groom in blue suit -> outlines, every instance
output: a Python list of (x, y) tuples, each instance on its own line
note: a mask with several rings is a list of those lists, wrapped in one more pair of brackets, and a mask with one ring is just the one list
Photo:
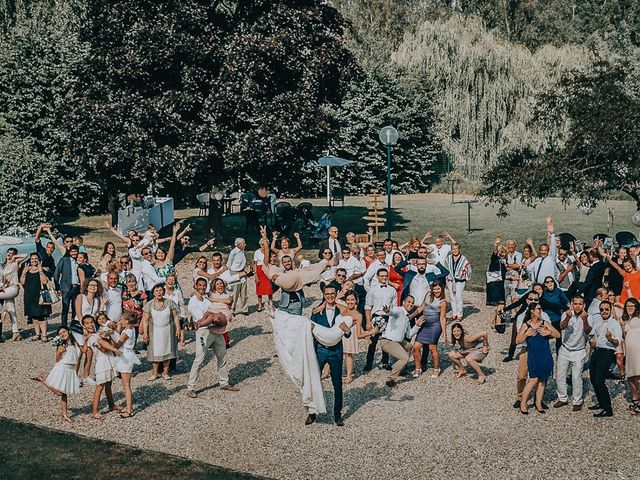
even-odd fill
[[(342, 340), (337, 345), (330, 347), (324, 346), (315, 340), (315, 348), (321, 373), (325, 364), (329, 364), (330, 374), (334, 390), (334, 418), (336, 426), (343, 426), (344, 424), (341, 415), (343, 401), (342, 386), (343, 352)], [(327, 285), (323, 288), (324, 304), (320, 310), (315, 310), (311, 317), (311, 321), (325, 327), (332, 327), (336, 319), (340, 312), (336, 304), (336, 296), (337, 292), (335, 286)], [(344, 332), (344, 336), (348, 338), (351, 334), (350, 329), (346, 323), (342, 322), (339, 327)], [(305, 422), (306, 426), (314, 423), (316, 418), (316, 414), (309, 414)]]

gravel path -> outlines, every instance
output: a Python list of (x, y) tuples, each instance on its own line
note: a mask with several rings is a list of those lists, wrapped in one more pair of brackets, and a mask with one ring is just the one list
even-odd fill
[[(242, 389), (235, 394), (208, 387), (194, 400), (185, 395), (186, 383), (194, 352), (193, 342), (179, 352), (178, 372), (169, 383), (145, 381), (150, 364), (143, 360), (142, 373), (132, 380), (137, 413), (132, 419), (121, 419), (112, 413), (103, 423), (89, 418), (92, 387), (85, 387), (69, 401), (74, 422), (68, 426), (60, 422), (57, 401), (43, 387), (27, 379), (33, 372), (47, 372), (52, 368), (54, 348), (49, 344), (23, 342), (0, 344), (1, 381), (0, 386), (0, 415), (7, 417), (149, 449), (162, 451), (264, 476), (287, 479), (326, 478), (404, 478), (417, 476), (429, 478), (639, 478), (640, 422), (625, 412), (624, 390), (617, 382), (613, 384), (615, 418), (595, 420), (587, 409), (574, 414), (569, 407), (539, 415), (534, 411), (526, 418), (513, 409), (516, 363), (502, 364), (508, 336), (491, 333), (491, 350), (483, 365), (489, 373), (486, 384), (477, 387), (472, 376), (456, 380), (446, 359), (442, 376), (434, 380), (427, 375), (400, 383), (393, 391), (384, 385), (385, 372), (376, 370), (345, 387), (344, 407), (345, 428), (334, 427), (331, 415), (324, 415), (314, 426), (304, 427), (305, 415), (296, 389), (280, 368), (272, 341), (270, 324), (264, 314), (255, 313), (234, 323), (232, 337), (236, 343), (229, 353), (231, 380)], [(470, 331), (487, 328), (491, 313), (483, 304), (483, 295), (471, 292), (466, 297), (471, 313), (465, 322)], [(212, 361), (202, 370), (199, 389), (216, 373)], [(113, 390), (117, 401), (123, 401), (121, 384), (116, 380)], [(325, 383), (329, 410), (333, 400), (330, 382)], [(364, 362), (361, 353), (356, 364), (358, 373)]]

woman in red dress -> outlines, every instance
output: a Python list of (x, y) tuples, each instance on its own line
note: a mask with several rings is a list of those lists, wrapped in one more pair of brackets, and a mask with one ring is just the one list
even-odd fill
[[(256, 282), (256, 293), (258, 300), (258, 312), (263, 311), (263, 296), (268, 296), (267, 305), (267, 309), (271, 309), (273, 294), (273, 290), (271, 282), (264, 272), (262, 266), (265, 260), (262, 250), (260, 248), (254, 252), (254, 263), (256, 267), (255, 284)], [(265, 238), (261, 238), (259, 243), (268, 245), (268, 240)]]
[(403, 255), (399, 252), (394, 252), (392, 259), (392, 264), (389, 270), (389, 285), (393, 286), (397, 291), (397, 306), (401, 305), (401, 298), (403, 283), (403, 277), (395, 271), (394, 267), (403, 261)]

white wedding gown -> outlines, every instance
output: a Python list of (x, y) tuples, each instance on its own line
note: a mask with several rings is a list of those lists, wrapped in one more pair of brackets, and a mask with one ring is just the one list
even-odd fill
[(314, 347), (313, 336), (320, 343), (326, 346), (333, 346), (342, 340), (344, 333), (338, 326), (344, 321), (350, 328), (354, 320), (348, 316), (337, 316), (332, 327), (328, 328), (314, 323), (308, 317), (295, 315), (277, 309), (271, 319), (274, 341), (282, 367), (301, 391), (303, 404), (308, 410), (310, 414), (326, 413), (326, 406), (322, 386), (319, 366)]

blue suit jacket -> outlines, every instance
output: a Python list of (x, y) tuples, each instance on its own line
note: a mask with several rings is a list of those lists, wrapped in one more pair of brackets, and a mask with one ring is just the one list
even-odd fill
[[(401, 296), (401, 300), (403, 301), (405, 297), (409, 295), (411, 281), (417, 275), (417, 271), (411, 270), (404, 271), (401, 269), (408, 265), (408, 261), (404, 260), (394, 267), (395, 272), (403, 277), (403, 286)], [(429, 284), (439, 280), (443, 281), (449, 273), (449, 270), (439, 262), (435, 266), (439, 269), (441, 273), (436, 275), (432, 272), (427, 272), (426, 275)]]
[[(323, 311), (317, 313), (313, 313), (310, 317), (311, 321), (325, 327), (330, 328), (330, 326), (326, 314), (326, 309), (321, 310)], [(338, 353), (341, 357), (343, 353), (343, 344), (341, 340), (336, 346), (328, 347), (323, 345), (314, 340), (316, 351), (322, 349)], [(336, 316), (340, 314), (336, 305)], [(349, 337), (351, 332), (345, 333), (345, 337)]]

